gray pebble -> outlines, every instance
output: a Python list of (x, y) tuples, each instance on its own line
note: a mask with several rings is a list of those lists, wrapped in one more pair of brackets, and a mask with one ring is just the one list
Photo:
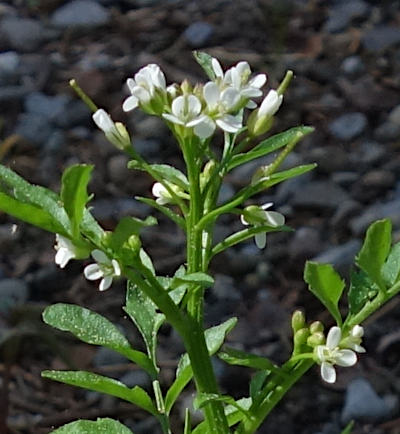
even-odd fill
[(0, 103), (22, 100), (24, 98), (32, 91), (31, 87), (30, 87), (26, 85), (10, 85), (8, 86), (0, 87)]
[(52, 96), (44, 94), (40, 92), (33, 92), (26, 97), (24, 104), (25, 111), (29, 113), (40, 115), (51, 121), (55, 120), (63, 116), (67, 105), (69, 101), (69, 97), (65, 95), (60, 95)]
[(151, 386), (151, 381), (149, 375), (144, 371), (140, 369), (136, 370), (130, 371), (122, 375), (119, 379), (122, 383), (126, 385), (127, 387), (132, 388), (136, 386), (139, 386), (145, 389), (149, 389)]
[(195, 48), (203, 46), (209, 41), (212, 36), (214, 32), (213, 26), (206, 22), (200, 21), (191, 24), (186, 29), (183, 34), (185, 38), (190, 45)]
[(351, 140), (363, 133), (367, 125), (367, 120), (366, 116), (362, 113), (354, 112), (356, 113), (350, 113), (344, 114), (332, 121), (329, 126), (329, 132), (337, 138), (343, 140)]
[(349, 383), (346, 392), (345, 403), (341, 415), (342, 423), (347, 424), (350, 420), (354, 420), (366, 422), (375, 422), (383, 420), (387, 418), (391, 415), (393, 408), (383, 399), (379, 397), (369, 382), (363, 378), (356, 378)]
[(399, 105), (392, 109), (389, 115), (388, 120), (390, 122), (397, 125), (400, 125), (400, 105)]
[(144, 157), (149, 157), (157, 155), (160, 152), (161, 148), (161, 143), (159, 140), (155, 139), (134, 139), (133, 145), (136, 151)]
[(106, 24), (109, 22), (110, 16), (109, 11), (101, 5), (94, 1), (88, 0), (73, 0), (73, 1), (65, 3), (54, 12), (51, 18), (51, 23), (55, 26), (60, 28), (75, 27), (84, 27), (91, 28)]
[(41, 115), (29, 113), (24, 113), (19, 116), (16, 128), (15, 133), (21, 136), (26, 140), (36, 145), (42, 145), (48, 140), (51, 135), (53, 131), (52, 127), (49, 122), (47, 118)]
[(0, 279), (0, 314), (5, 315), (10, 312), (14, 308), (23, 304), (28, 300), (29, 296), (29, 290), (28, 286), (26, 282), (22, 280), (13, 278)]
[(20, 56), (14, 51), (5, 51), (7, 52), (0, 53), (0, 76), (3, 74), (12, 74), (16, 73), (18, 67), (20, 62)]
[(366, 32), (362, 40), (364, 47), (369, 51), (376, 52), (383, 51), (390, 47), (395, 45), (400, 44), (400, 29), (397, 27), (382, 26), (378, 26), (373, 29)]
[(348, 76), (353, 78), (358, 76), (364, 72), (365, 70), (365, 66), (360, 56), (355, 55), (345, 58), (342, 63), (341, 66), (342, 71)]
[(241, 301), (241, 294), (239, 290), (235, 286), (235, 281), (233, 277), (222, 274), (217, 274), (214, 276), (215, 282), (212, 290), (214, 296), (220, 300), (224, 300)]
[(295, 232), (289, 243), (288, 249), (289, 255), (292, 259), (298, 259), (307, 258), (311, 257), (315, 255), (320, 251), (322, 243), (319, 230), (311, 227), (299, 227)]
[(40, 22), (32, 19), (15, 17), (5, 17), (0, 24), (0, 32), (10, 44), (10, 48), (20, 51), (26, 52), (33, 51), (40, 47), (46, 36), (46, 32)]
[(368, 4), (361, 0), (353, 0), (351, 1), (343, 2), (331, 7), (328, 19), (325, 25), (325, 30), (332, 33), (335, 33), (345, 29), (352, 21), (353, 19), (360, 18), (364, 18), (368, 14), (369, 10)]
[(400, 136), (400, 124), (395, 123), (388, 120), (379, 126), (374, 130), (374, 138), (382, 142), (388, 142), (397, 140)]
[(120, 354), (112, 350), (105, 347), (99, 347), (93, 359), (93, 364), (95, 367), (99, 367), (111, 365), (116, 365), (129, 362), (126, 358)]
[(127, 167), (127, 162), (128, 164), (129, 158), (122, 154), (118, 154), (111, 157), (110, 158), (107, 163), (107, 169), (110, 180), (117, 185), (121, 184), (125, 184), (131, 172)]

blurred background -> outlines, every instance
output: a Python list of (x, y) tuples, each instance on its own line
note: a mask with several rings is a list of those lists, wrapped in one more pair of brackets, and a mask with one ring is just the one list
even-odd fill
[[(58, 190), (60, 174), (70, 164), (84, 162), (97, 165), (89, 190), (94, 193), (93, 213), (105, 228), (112, 229), (123, 215), (146, 217), (152, 210), (133, 199), (135, 195), (150, 196), (152, 182), (145, 174), (126, 170), (127, 158), (106, 142), (92, 122), (89, 111), (68, 87), (68, 79), (75, 78), (83, 89), (116, 119), (127, 123), (137, 149), (147, 160), (181, 166), (179, 153), (163, 122), (138, 112), (124, 114), (120, 106), (127, 94), (124, 81), (147, 63), (159, 63), (170, 81), (206, 81), (190, 52), (199, 48), (220, 59), (225, 68), (246, 59), (254, 71), (268, 73), (267, 87), (275, 88), (289, 67), (296, 73), (274, 125), (274, 133), (299, 124), (313, 125), (317, 131), (305, 139), (287, 159), (285, 167), (312, 162), (319, 163), (316, 171), (285, 183), (257, 198), (257, 204), (272, 201), (296, 232), (269, 235), (266, 250), (259, 251), (251, 240), (226, 252), (211, 263), (217, 283), (207, 296), (207, 325), (215, 325), (236, 314), (241, 320), (228, 337), (230, 343), (281, 362), (290, 354), (290, 314), (296, 307), (307, 306), (307, 319), (330, 321), (321, 304), (308, 294), (301, 275), (306, 258), (331, 263), (347, 277), (368, 223), (387, 216), (393, 220), (395, 240), (400, 240), (400, 2), (357, 0), (185, 0), (19, 0), (0, 2), (0, 159), (28, 180)], [(151, 417), (113, 398), (40, 379), (43, 369), (88, 369), (150, 390), (149, 379), (119, 355), (80, 343), (43, 325), (40, 314), (46, 305), (59, 301), (78, 304), (97, 311), (118, 324), (137, 348), (143, 347), (138, 334), (120, 309), (124, 301), (124, 282), (119, 282), (104, 294), (82, 277), (83, 263), (70, 263), (64, 272), (54, 265), (54, 237), (0, 214), (0, 433), (41, 434), (77, 418), (115, 417), (138, 433), (159, 433)], [(367, 352), (353, 369), (342, 370), (335, 385), (322, 384), (316, 366), (290, 393), (258, 432), (277, 434), (338, 434), (347, 420), (356, 419), (354, 433), (400, 434), (399, 392), (400, 388), (400, 310), (398, 297), (367, 322), (365, 341)], [(143, 245), (152, 254), (159, 273), (172, 273), (184, 260), (184, 235), (158, 214), (159, 226), (143, 234)], [(178, 336), (166, 326), (161, 332), (159, 348), (164, 387), (172, 381), (176, 362), (183, 349)], [(224, 391), (238, 397), (247, 395), (248, 371), (228, 367), (215, 359), (215, 369)], [(223, 188), (222, 201), (248, 183), (257, 166), (268, 163), (267, 159), (249, 164), (232, 173)], [(217, 224), (216, 235), (218, 239), (241, 227), (238, 218), (226, 217)], [(178, 433), (184, 407), (192, 401), (192, 389), (188, 389), (173, 415)]]

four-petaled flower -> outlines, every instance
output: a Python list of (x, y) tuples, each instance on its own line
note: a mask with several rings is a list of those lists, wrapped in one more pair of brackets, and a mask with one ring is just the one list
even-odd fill
[(59, 268), (64, 268), (70, 260), (76, 258), (76, 249), (72, 242), (68, 239), (56, 233), (56, 243), (55, 248), (57, 252), (55, 256), (55, 263), (61, 267)]
[[(273, 203), (267, 203), (261, 206), (251, 206), (246, 208), (246, 210), (250, 215), (245, 217), (242, 213), (241, 218), (241, 223), (247, 226), (252, 225), (253, 227), (264, 226), (278, 227), (284, 225), (285, 221), (285, 217), (281, 213), (273, 211), (265, 211), (273, 205)], [(266, 232), (261, 232), (256, 234), (255, 235), (255, 242), (258, 248), (263, 249), (266, 244)]]
[(330, 383), (334, 383), (336, 380), (336, 372), (334, 366), (335, 365), (346, 367), (353, 366), (357, 361), (357, 357), (354, 351), (346, 348), (344, 349), (340, 347), (342, 334), (341, 329), (335, 325), (329, 331), (327, 337), (326, 344), (317, 346), (315, 350), (318, 361), (321, 366), (321, 375), (324, 381)]
[(84, 272), (86, 279), (91, 280), (95, 280), (102, 279), (99, 285), (99, 290), (103, 291), (109, 288), (111, 285), (114, 277), (119, 277), (121, 274), (121, 269), (119, 263), (114, 259), (110, 260), (108, 256), (101, 250), (96, 249), (91, 252), (91, 255), (96, 262), (95, 264), (91, 264), (85, 267)]
[(187, 95), (182, 95), (175, 98), (172, 103), (171, 108), (172, 113), (163, 113), (163, 117), (167, 120), (175, 124), (185, 126), (189, 128), (194, 128), (194, 133), (201, 138), (207, 138), (211, 136), (214, 130), (213, 122), (209, 118), (208, 116), (200, 114), (202, 108), (200, 100), (194, 95), (189, 94)]
[(135, 75), (133, 80), (131, 77), (127, 81), (127, 85), (131, 93), (131, 95), (123, 102), (123, 110), (126, 112), (133, 110), (141, 103), (149, 103), (153, 98), (157, 89), (163, 92), (166, 92), (166, 82), (164, 74), (158, 65), (154, 64), (150, 64), (140, 69)]

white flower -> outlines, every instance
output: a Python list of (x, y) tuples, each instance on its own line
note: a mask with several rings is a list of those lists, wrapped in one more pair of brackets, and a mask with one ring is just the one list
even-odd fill
[(240, 101), (240, 94), (236, 89), (229, 87), (221, 91), (218, 85), (214, 82), (207, 82), (203, 89), (203, 96), (207, 105), (208, 117), (208, 123), (213, 132), (216, 124), (223, 130), (227, 132), (234, 133), (238, 131), (242, 126), (242, 117), (240, 114), (236, 116), (229, 114), (237, 106)]
[(335, 325), (329, 331), (327, 337), (326, 345), (320, 345), (316, 347), (316, 353), (318, 360), (321, 365), (321, 375), (324, 381), (330, 383), (334, 383), (336, 380), (336, 372), (334, 366), (335, 365), (346, 367), (353, 366), (357, 361), (357, 357), (354, 351), (347, 349), (341, 349), (339, 345), (341, 341), (341, 329)]
[[(269, 208), (274, 204), (272, 203), (267, 203), (259, 207), (253, 206), (247, 208), (250, 212), (254, 214), (254, 222), (253, 219), (248, 220), (241, 214), (241, 223), (247, 226), (251, 225), (255, 227), (267, 225), (273, 227), (278, 227), (284, 225), (285, 221), (285, 217), (280, 213), (273, 211), (265, 211)], [(255, 242), (258, 248), (263, 249), (266, 245), (266, 232), (260, 232), (255, 235)]]
[(193, 127), (196, 135), (201, 138), (207, 138), (211, 136), (215, 127), (212, 120), (207, 115), (200, 115), (202, 107), (199, 99), (194, 95), (190, 94), (188, 95), (183, 95), (179, 96), (173, 100), (171, 107), (172, 114), (166, 113), (162, 115), (165, 119), (173, 123), (191, 128)]
[(141, 103), (148, 103), (154, 96), (156, 90), (166, 91), (166, 82), (165, 77), (159, 66), (155, 64), (150, 64), (140, 69), (135, 75), (133, 80), (131, 77), (127, 81), (127, 85), (131, 93), (131, 95), (123, 102), (123, 110), (127, 112), (136, 108)]
[(68, 239), (56, 233), (56, 243), (55, 248), (57, 252), (55, 256), (55, 263), (61, 267), (59, 268), (64, 268), (70, 260), (76, 258), (76, 249), (72, 242)]
[(343, 340), (342, 345), (355, 351), (359, 353), (363, 353), (366, 352), (365, 348), (360, 345), (364, 334), (364, 330), (362, 326), (356, 325), (351, 329), (349, 336)]
[(91, 254), (93, 258), (96, 262), (95, 264), (91, 264), (85, 267), (84, 272), (86, 279), (91, 280), (95, 280), (102, 279), (99, 285), (99, 290), (103, 291), (107, 289), (111, 286), (113, 278), (121, 275), (121, 269), (119, 263), (114, 259), (110, 260), (106, 254), (102, 250), (94, 249)]
[[(221, 83), (222, 87), (232, 87), (238, 91), (243, 98), (250, 98), (257, 97), (262, 95), (261, 87), (266, 83), (267, 79), (265, 74), (259, 74), (249, 80), (251, 74), (251, 70), (249, 64), (243, 61), (238, 63), (237, 65), (227, 70), (224, 75), (221, 65), (217, 59), (213, 58), (212, 63), (213, 70), (219, 82)], [(251, 107), (254, 107), (253, 103)]]
[(98, 109), (92, 116), (93, 120), (98, 127), (100, 129), (106, 134), (113, 134), (118, 135), (118, 131), (115, 124), (108, 113), (103, 109)]
[(166, 188), (161, 183), (157, 182), (153, 184), (152, 190), (152, 194), (157, 198), (156, 201), (158, 204), (163, 205), (170, 203), (172, 203), (172, 198), (170, 194)]
[(258, 113), (258, 118), (267, 117), (272, 117), (278, 110), (283, 100), (283, 95), (279, 95), (276, 90), (270, 90), (264, 99), (259, 108)]

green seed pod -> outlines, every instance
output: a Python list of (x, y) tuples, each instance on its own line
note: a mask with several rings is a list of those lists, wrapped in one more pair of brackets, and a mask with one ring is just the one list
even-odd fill
[(311, 323), (310, 328), (309, 326), (311, 334), (313, 334), (319, 332), (323, 332), (324, 330), (324, 325), (319, 321), (313, 321), (315, 322)]
[(306, 321), (304, 313), (300, 310), (296, 310), (292, 315), (291, 324), (294, 334), (295, 333), (306, 326)]
[(325, 337), (323, 333), (324, 332), (316, 332), (307, 338), (307, 344), (313, 348), (319, 345), (323, 345), (325, 342)]

